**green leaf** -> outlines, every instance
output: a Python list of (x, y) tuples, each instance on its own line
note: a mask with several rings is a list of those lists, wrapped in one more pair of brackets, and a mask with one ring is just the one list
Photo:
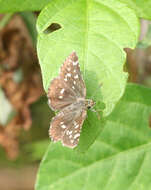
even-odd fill
[(14, 12), (27, 11), (36, 11), (40, 10), (52, 0), (22, 0), (24, 1), (18, 0), (0, 0), (0, 13)]
[[(22, 1), (18, 0), (0, 0), (0, 12), (3, 13), (12, 12), (29, 11), (38, 11), (40, 10), (50, 2), (54, 0), (31, 0), (33, 1), (29, 0)], [(138, 16), (139, 17), (147, 19), (151, 19), (151, 13), (150, 9), (151, 5), (151, 0), (144, 0), (146, 1), (140, 0), (117, 0), (120, 2), (127, 4), (128, 7), (136, 11), (136, 13)]]
[[(116, 103), (122, 95), (124, 91), (127, 78), (127, 73), (123, 72), (123, 65), (125, 61), (125, 53), (123, 50), (124, 47), (134, 48), (138, 37), (139, 25), (138, 21), (134, 13), (124, 5), (114, 0), (100, 0), (96, 1), (76, 0), (72, 1), (65, 0), (60, 2), (59, 0), (53, 0), (41, 13), (38, 19), (37, 26), (39, 35), (38, 42), (38, 53), (43, 79), (44, 88), (47, 91), (51, 80), (58, 75), (59, 68), (67, 56), (75, 49), (79, 57), (81, 68), (87, 88), (87, 96), (90, 97), (95, 93), (94, 100), (101, 98), (106, 105), (104, 115), (108, 115), (112, 110)], [(62, 28), (49, 34), (45, 34), (45, 30), (53, 23), (58, 23)], [(101, 88), (98, 87), (102, 84)], [(100, 95), (102, 92), (102, 98)]]
[(28, 30), (33, 42), (33, 44), (35, 47), (37, 42), (37, 38), (36, 23), (36, 17), (34, 13), (30, 12), (21, 12), (20, 14), (22, 17), (26, 25)]
[(5, 15), (4, 16), (0, 21), (0, 30), (2, 30), (8, 23), (11, 18), (12, 18), (13, 14), (14, 13), (9, 13)]
[(129, 84), (126, 89), (124, 96), (116, 106), (113, 112), (108, 118), (104, 129), (95, 142), (85, 154), (81, 154), (78, 152), (62, 146), (58, 143), (57, 144), (51, 143), (46, 154), (45, 154), (38, 173), (36, 185), (36, 190), (78, 190), (101, 190), (147, 190), (151, 189), (151, 168), (150, 164), (151, 156), (151, 130), (148, 123), (151, 112), (151, 89), (145, 88), (145, 87), (132, 84)]
[(26, 144), (24, 147), (24, 151), (26, 152), (30, 152), (30, 160), (34, 161), (41, 160), (44, 155), (45, 151), (48, 146), (50, 142), (50, 140), (48, 139), (46, 140), (41, 140), (31, 143)]
[(121, 2), (127, 4), (127, 6), (131, 8), (136, 11), (137, 16), (145, 19), (151, 19), (151, 0), (118, 0)]
[[(127, 73), (123, 72), (123, 65), (125, 61), (126, 54), (123, 50), (124, 47), (134, 48), (136, 44), (138, 36), (139, 26), (138, 20), (133, 12), (123, 4), (120, 3), (114, 0), (95, 0), (91, 1), (81, 0), (66, 0), (62, 1), (58, 0), (52, 0), (50, 4), (44, 8), (37, 20), (38, 40), (38, 46), (37, 44), (38, 53), (42, 74), (44, 86), (46, 93), (52, 79), (58, 75), (60, 66), (68, 55), (74, 50), (78, 53), (80, 64), (87, 90), (87, 98), (93, 97), (93, 99), (97, 104), (98, 100), (106, 105), (100, 120), (98, 119), (97, 114), (90, 111), (88, 111), (88, 117), (84, 123), (83, 130), (78, 148), (81, 151), (85, 151), (94, 141), (97, 136), (103, 128), (104, 124), (104, 120), (102, 116), (106, 116), (110, 114), (117, 102), (123, 94), (124, 92), (127, 79)], [(55, 23), (62, 27), (57, 29), (59, 30), (52, 31), (52, 26)]]

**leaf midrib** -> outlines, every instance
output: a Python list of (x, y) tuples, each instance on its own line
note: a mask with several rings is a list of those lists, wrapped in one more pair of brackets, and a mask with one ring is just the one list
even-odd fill
[[(86, 77), (85, 75), (86, 69), (85, 70), (88, 59), (88, 53), (87, 55), (88, 49), (88, 43), (89, 39), (88, 41), (89, 33), (88, 35), (89, 31), (89, 13), (88, 8), (89, 10), (89, 5), (90, 1), (92, 0), (86, 0), (86, 29), (85, 36), (85, 40), (84, 44), (85, 42), (84, 54), (85, 60), (84, 58), (83, 67), (83, 76), (85, 81)], [(89, 1), (89, 3), (87, 2)]]

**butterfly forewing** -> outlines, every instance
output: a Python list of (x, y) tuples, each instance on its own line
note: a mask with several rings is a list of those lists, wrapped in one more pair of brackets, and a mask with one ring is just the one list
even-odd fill
[(76, 101), (75, 93), (69, 88), (67, 88), (65, 83), (58, 77), (58, 78), (53, 79), (53, 80), (50, 85), (50, 87), (48, 91), (48, 99), (50, 107), (54, 110), (60, 110)]
[(78, 58), (75, 52), (73, 52), (65, 61), (62, 67), (61, 66), (60, 78), (65, 81), (66, 84), (68, 88), (72, 89), (75, 94), (76, 97), (85, 97), (86, 95), (86, 90), (84, 82), (82, 78), (82, 76), (80, 70), (80, 66), (78, 60)]
[(48, 91), (48, 95), (49, 103), (50, 107), (54, 110), (60, 110), (76, 101), (76, 98), (79, 97), (84, 97), (85, 99), (86, 93), (86, 89), (80, 71), (79, 63), (78, 62), (78, 58), (75, 52), (73, 52), (65, 61), (61, 68), (61, 70), (59, 75), (57, 78), (53, 79), (51, 83)]

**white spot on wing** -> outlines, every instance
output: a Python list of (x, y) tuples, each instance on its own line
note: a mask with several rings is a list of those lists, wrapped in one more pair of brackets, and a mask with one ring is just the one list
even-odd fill
[(51, 104), (51, 100), (49, 98), (48, 100), (48, 104), (50, 105)]
[(78, 61), (76, 61), (74, 62), (73, 63), (74, 66), (78, 64)]
[(73, 81), (74, 84), (76, 84), (76, 81)]
[(72, 135), (70, 135), (69, 138), (72, 138)]
[(76, 89), (74, 88), (76, 87), (72, 86), (73, 89)]
[(61, 128), (65, 129), (66, 127), (66, 125), (61, 125)]
[(63, 97), (64, 96), (59, 96), (59, 99), (62, 99)]
[(65, 89), (63, 89), (59, 92), (62, 94), (64, 93)]
[(74, 123), (75, 127), (77, 124), (77, 122), (75, 120)]
[(76, 125), (75, 128), (76, 129), (80, 126), (78, 125)]
[(73, 62), (72, 61), (70, 58), (68, 61), (68, 65)]
[(80, 136), (80, 133), (76, 134), (75, 133), (74, 139), (75, 139)]
[(78, 77), (78, 75), (75, 75), (74, 78), (77, 79)]
[(71, 77), (71, 73), (67, 73), (67, 77)]

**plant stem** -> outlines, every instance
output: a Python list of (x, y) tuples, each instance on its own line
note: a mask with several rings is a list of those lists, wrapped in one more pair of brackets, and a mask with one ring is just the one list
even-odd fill
[(15, 13), (8, 13), (7, 15), (6, 13), (0, 22), (0, 30), (2, 30), (8, 23), (11, 18), (14, 14)]

